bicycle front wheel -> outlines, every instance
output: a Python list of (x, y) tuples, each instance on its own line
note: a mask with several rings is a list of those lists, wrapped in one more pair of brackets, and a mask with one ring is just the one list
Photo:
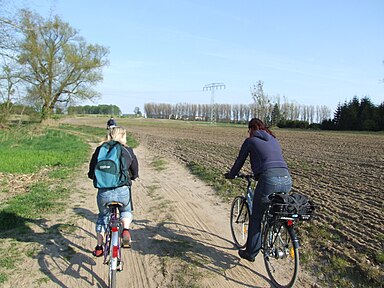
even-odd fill
[(296, 236), (292, 226), (289, 227), (285, 221), (277, 221), (267, 225), (268, 225), (264, 231), (263, 240), (263, 248), (265, 267), (270, 278), (274, 285), (279, 288), (288, 288), (293, 286), (298, 276), (299, 264), (299, 254)]
[(109, 288), (116, 288), (116, 283), (117, 279), (116, 275), (117, 271), (115, 270), (111, 270), (110, 268), (109, 274), (110, 272), (109, 279)]
[(230, 223), (231, 231), (234, 243), (238, 248), (243, 248), (246, 246), (248, 233), (249, 217), (250, 213), (248, 204), (245, 197), (241, 196), (236, 196), (231, 206)]

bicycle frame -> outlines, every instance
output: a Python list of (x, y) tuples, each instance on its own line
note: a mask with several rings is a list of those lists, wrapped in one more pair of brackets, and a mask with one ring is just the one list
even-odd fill
[(121, 204), (116, 202), (112, 202), (107, 204), (110, 210), (110, 216), (108, 230), (106, 231), (105, 240), (104, 260), (103, 264), (109, 264), (109, 287), (116, 287), (116, 271), (122, 271), (122, 263), (123, 265), (121, 254), (121, 245), (120, 230), (121, 222), (119, 218), (118, 212), (118, 208)]
[(255, 178), (251, 175), (240, 174), (236, 177), (246, 179), (247, 181), (247, 187), (245, 191), (245, 195), (244, 195), (246, 198), (249, 206), (250, 212), (251, 215), (252, 213), (253, 200), (254, 192), (254, 187), (252, 187), (252, 179), (254, 179)]

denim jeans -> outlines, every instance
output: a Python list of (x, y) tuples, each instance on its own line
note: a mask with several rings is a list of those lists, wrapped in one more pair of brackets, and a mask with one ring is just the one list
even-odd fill
[(251, 257), (256, 257), (256, 256), (261, 248), (262, 235), (261, 234), (261, 223), (263, 215), (268, 206), (269, 202), (268, 196), (273, 193), (282, 192), (287, 193), (291, 190), (292, 184), (291, 176), (286, 168), (273, 168), (265, 171), (260, 177), (254, 192), (252, 214), (250, 218), (246, 250), (247, 254)]
[(129, 186), (123, 186), (113, 189), (99, 189), (97, 196), (97, 203), (99, 212), (96, 224), (96, 232), (98, 233), (105, 232), (107, 228), (109, 221), (110, 211), (105, 205), (110, 202), (120, 202), (124, 206), (119, 208), (120, 214), (121, 219), (125, 219), (125, 221), (131, 222), (133, 218), (132, 211), (131, 191)]

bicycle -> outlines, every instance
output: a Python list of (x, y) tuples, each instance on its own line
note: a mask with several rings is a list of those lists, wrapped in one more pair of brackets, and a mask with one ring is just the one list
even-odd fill
[(104, 259), (103, 264), (109, 265), (109, 275), (108, 279), (110, 288), (115, 288), (117, 281), (117, 272), (123, 271), (123, 264), (121, 252), (122, 248), (121, 243), (120, 231), (122, 230), (122, 224), (118, 212), (118, 208), (123, 206), (123, 204), (118, 202), (111, 202), (106, 204), (106, 207), (110, 209), (110, 216), (108, 228), (105, 235), (105, 240)]
[[(273, 197), (280, 193), (275, 193), (270, 196), (271, 201), (262, 218), (262, 245), (261, 250), (268, 275), (275, 287), (282, 288), (292, 287), (296, 281), (299, 271), (299, 240), (295, 233), (294, 228), (299, 219), (309, 219), (308, 215), (304, 215), (292, 214), (283, 213), (280, 205), (285, 205), (273, 202)], [(249, 218), (252, 212), (252, 205), (254, 186), (252, 184), (254, 177), (251, 175), (240, 174), (236, 177), (247, 180), (247, 186), (244, 195), (236, 196), (233, 201), (231, 207), (230, 222), (231, 232), (235, 245), (239, 248), (245, 248), (247, 239)]]

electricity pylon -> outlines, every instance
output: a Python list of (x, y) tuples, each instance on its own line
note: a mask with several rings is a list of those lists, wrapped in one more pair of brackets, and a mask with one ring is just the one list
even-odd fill
[(218, 89), (225, 89), (225, 84), (221, 83), (209, 83), (211, 84), (207, 84), (203, 87), (203, 91), (207, 91), (210, 90), (211, 92), (211, 113), (210, 117), (211, 123), (215, 123), (216, 121), (215, 106), (214, 95), (214, 91)]

